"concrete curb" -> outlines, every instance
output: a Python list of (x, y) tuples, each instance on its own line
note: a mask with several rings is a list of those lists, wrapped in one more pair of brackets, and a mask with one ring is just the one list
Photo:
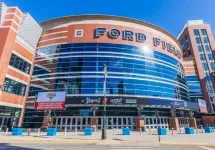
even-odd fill
[(215, 143), (192, 143), (178, 142), (161, 142), (157, 144), (164, 145), (168, 145), (183, 146), (215, 146)]
[(12, 139), (8, 140), (7, 139), (3, 140), (0, 140), (0, 143), (20, 142), (27, 143), (77, 143), (94, 144), (106, 145), (129, 144), (135, 144), (139, 145), (144, 144), (152, 144), (165, 145), (185, 146), (215, 146), (215, 143), (195, 143), (177, 142), (160, 142), (140, 141), (124, 141), (106, 140), (82, 140), (60, 139), (37, 139), (33, 140), (21, 139)]
[(100, 141), (98, 140), (58, 140), (52, 139), (54, 140), (50, 139), (52, 140), (49, 139), (45, 140), (47, 139), (41, 140), (20, 140), (12, 139), (10, 140), (1, 140), (0, 143), (9, 142), (21, 142), (32, 143), (36, 142), (35, 143), (39, 142), (42, 143), (55, 143), (53, 142), (60, 143), (69, 143), (67, 142), (72, 143), (100, 143)]

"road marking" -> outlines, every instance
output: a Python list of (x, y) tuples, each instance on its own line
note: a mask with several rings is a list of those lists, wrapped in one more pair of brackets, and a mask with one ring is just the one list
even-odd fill
[(208, 150), (215, 150), (215, 149), (207, 147), (201, 146), (199, 146), (200, 148)]
[(149, 145), (141, 145), (143, 146), (139, 145), (127, 145), (129, 146), (123, 145), (111, 145), (110, 149), (108, 150), (155, 150), (153, 148), (148, 146)]

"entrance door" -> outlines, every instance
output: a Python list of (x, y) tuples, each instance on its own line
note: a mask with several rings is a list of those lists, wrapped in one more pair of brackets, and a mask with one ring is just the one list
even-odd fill
[(189, 127), (189, 118), (183, 117), (179, 117), (178, 120), (180, 129), (181, 128)]
[(130, 116), (132, 117), (127, 117), (123, 116), (119, 117), (112, 116), (108, 116), (107, 115), (106, 120), (107, 129), (122, 129), (123, 127), (127, 127), (131, 129), (132, 130), (136, 129), (136, 117)]
[(84, 128), (91, 126), (91, 117), (80, 117), (82, 116), (78, 117), (74, 116), (75, 117), (62, 116), (64, 117), (53, 117), (52, 120), (52, 126), (58, 128), (59, 132), (60, 131), (66, 130), (64, 129), (67, 128), (67, 131), (75, 131), (76, 128), (81, 131), (85, 129)]
[(10, 116), (0, 116), (0, 127), (1, 129), (9, 127), (7, 128), (11, 128), (16, 125), (16, 122), (18, 118)]
[(148, 116), (144, 117), (144, 125), (146, 128), (147, 129), (151, 128), (152, 129), (157, 129), (157, 126), (163, 128), (169, 128), (169, 118), (167, 117), (160, 117), (156, 118), (155, 116)]
[[(52, 126), (58, 128), (59, 131), (63, 131), (66, 127), (67, 129), (67, 131), (74, 131), (76, 127), (78, 129), (76, 130), (82, 131), (87, 127), (91, 126), (92, 121), (91, 117), (87, 116), (71, 116), (73, 117), (67, 116), (61, 116), (57, 117), (53, 117), (52, 120)], [(132, 117), (127, 117), (123, 116), (119, 117), (120, 116), (114, 117), (110, 116), (106, 116), (106, 129), (120, 129), (124, 127), (127, 127), (131, 129), (132, 130), (136, 129), (136, 117), (130, 116)], [(97, 130), (101, 130), (103, 126), (103, 117), (102, 117), (98, 116), (100, 117), (96, 117), (97, 121)]]

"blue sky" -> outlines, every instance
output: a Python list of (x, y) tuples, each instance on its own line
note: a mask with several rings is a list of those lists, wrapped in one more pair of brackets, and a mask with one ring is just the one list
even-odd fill
[(36, 21), (41, 22), (49, 19), (63, 16), (83, 14), (107, 14), (112, 15), (123, 16), (145, 21), (151, 23), (160, 27), (166, 30), (175, 36), (179, 34), (187, 20), (203, 19), (205, 22), (210, 23), (214, 36), (215, 34), (215, 0), (0, 0), (4, 2), (9, 6), (17, 6), (24, 12), (28, 12), (34, 17)]

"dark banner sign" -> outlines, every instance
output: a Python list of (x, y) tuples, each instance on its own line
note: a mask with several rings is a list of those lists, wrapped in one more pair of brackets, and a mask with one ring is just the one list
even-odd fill
[(198, 103), (184, 101), (170, 100), (153, 99), (152, 99), (148, 99), (148, 104), (151, 105), (163, 105), (168, 106), (177, 107), (181, 108), (179, 107), (189, 108), (196, 109), (196, 108), (198, 109), (199, 108)]
[[(199, 109), (198, 103), (183, 101), (171, 100), (167, 100), (146, 98), (128, 97), (113, 97), (107, 96), (107, 105), (152, 105), (159, 106), (157, 105), (165, 106), (169, 106), (181, 108), (180, 107), (195, 109)], [(97, 105), (103, 105), (104, 99), (104, 97), (94, 97), (89, 96), (87, 97), (66, 97), (66, 104), (77, 105), (75, 104)]]
[[(128, 97), (130, 98), (122, 97), (107, 97), (107, 103), (105, 104), (110, 105), (147, 105), (148, 103), (148, 102), (147, 98), (138, 98)], [(66, 97), (66, 104), (81, 104), (98, 105), (103, 105), (103, 101), (104, 97), (92, 97), (88, 96), (90, 97)]]

